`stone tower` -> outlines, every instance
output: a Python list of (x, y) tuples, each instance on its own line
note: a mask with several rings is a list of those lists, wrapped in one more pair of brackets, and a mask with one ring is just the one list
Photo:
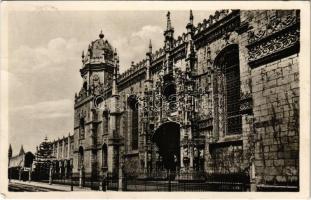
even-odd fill
[(74, 107), (75, 111), (74, 130), (74, 139), (75, 143), (74, 148), (74, 166), (78, 166), (73, 169), (74, 173), (79, 173), (82, 181), (85, 174), (89, 174), (94, 178), (98, 177), (99, 169), (98, 171), (97, 155), (98, 146), (104, 142), (97, 138), (107, 133), (103, 133), (99, 134), (99, 125), (98, 121), (103, 117), (102, 111), (98, 108), (103, 108), (103, 104), (108, 105), (105, 99), (113, 93), (113, 87), (112, 86), (115, 81), (118, 71), (115, 66), (115, 61), (116, 61), (113, 49), (109, 42), (104, 39), (104, 34), (100, 31), (99, 38), (89, 44), (86, 55), (82, 51), (82, 68), (80, 69), (80, 73), (82, 80), (82, 86), (79, 93), (75, 95), (75, 103)]

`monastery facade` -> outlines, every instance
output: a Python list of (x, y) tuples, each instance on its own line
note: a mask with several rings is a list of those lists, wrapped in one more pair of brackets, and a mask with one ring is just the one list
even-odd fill
[(79, 92), (74, 96), (74, 133), (54, 142), (54, 156), (64, 165), (72, 160), (74, 174), (81, 177), (100, 177), (108, 173), (114, 175), (124, 173), (140, 177), (156, 177), (161, 170), (179, 172), (175, 179), (198, 179), (201, 173), (216, 174), (244, 173), (249, 175), (251, 183), (257, 185), (271, 185), (298, 184), (299, 158), (299, 69), (300, 19), (298, 10), (262, 10), (258, 11), (240, 10), (221, 10), (196, 25), (192, 22), (194, 17), (190, 10), (189, 22), (185, 22), (185, 33), (175, 37), (173, 25), (168, 11), (166, 28), (164, 32), (164, 43), (162, 49), (154, 50), (151, 41), (145, 57), (141, 62), (134, 64), (124, 73), (119, 73), (119, 54), (101, 32), (99, 38), (92, 42), (82, 57), (80, 73), (83, 83)]

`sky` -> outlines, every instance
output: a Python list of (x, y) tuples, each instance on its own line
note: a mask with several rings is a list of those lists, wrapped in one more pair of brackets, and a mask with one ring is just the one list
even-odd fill
[[(37, 145), (47, 136), (50, 141), (73, 133), (74, 94), (80, 90), (83, 83), (78, 70), (82, 67), (81, 59), (82, 50), (86, 50), (89, 43), (97, 39), (101, 29), (112, 46), (117, 49), (120, 59), (120, 70), (122, 74), (130, 65), (131, 61), (138, 62), (144, 58), (151, 38), (154, 51), (163, 46), (164, 39), (163, 32), (166, 27), (166, 11), (64, 11), (52, 10), (48, 11), (37, 10), (33, 11), (11, 11), (8, 16), (9, 32), (8, 42), (9, 64), (8, 70), (9, 86), (9, 140), (13, 149), (13, 155), (18, 154), (21, 144), (25, 150), (34, 152)], [(175, 30), (175, 38), (186, 31), (185, 27), (189, 20), (189, 10), (183, 11), (171, 11), (172, 24)], [(204, 18), (208, 18), (214, 11), (194, 11), (194, 23), (202, 22)]]

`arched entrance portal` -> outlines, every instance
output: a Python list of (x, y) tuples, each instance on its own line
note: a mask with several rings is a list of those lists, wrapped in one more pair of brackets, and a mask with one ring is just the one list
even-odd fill
[(155, 142), (159, 150), (158, 152), (161, 158), (162, 166), (166, 169), (175, 171), (179, 166), (180, 154), (180, 126), (178, 123), (174, 122), (169, 122), (162, 124), (155, 132), (155, 133), (153, 137), (153, 142)]

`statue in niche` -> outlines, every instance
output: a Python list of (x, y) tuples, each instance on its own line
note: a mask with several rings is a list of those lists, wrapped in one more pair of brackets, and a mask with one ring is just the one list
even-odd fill
[(186, 170), (188, 170), (190, 162), (190, 159), (188, 155), (188, 148), (185, 148), (183, 152), (183, 163), (185, 167)]
[(92, 94), (96, 96), (97, 96), (103, 93), (103, 85), (100, 80), (99, 76), (96, 73), (93, 77), (92, 81), (93, 81), (91, 88)]

